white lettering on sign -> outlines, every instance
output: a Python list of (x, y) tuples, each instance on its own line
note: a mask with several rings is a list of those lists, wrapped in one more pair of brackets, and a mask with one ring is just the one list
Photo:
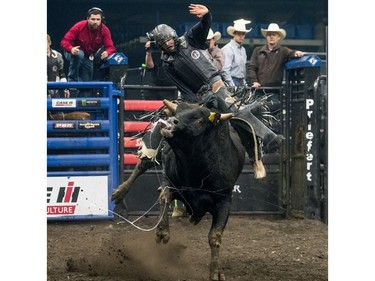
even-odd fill
[(306, 99), (306, 104), (307, 124), (307, 131), (305, 135), (306, 140), (308, 140), (306, 144), (306, 153), (307, 151), (306, 158), (306, 171), (307, 169), (306, 177), (307, 181), (312, 181), (312, 176), (313, 176), (312, 172), (312, 168), (314, 157), (312, 149), (314, 137), (314, 135), (312, 131), (312, 127), (311, 120), (313, 116), (314, 112), (311, 108), (314, 104), (314, 100), (312, 99)]
[(306, 107), (307, 111), (314, 103), (314, 100), (312, 99), (307, 99), (306, 102)]
[(310, 139), (307, 143), (307, 152), (310, 152), (312, 148), (312, 142)]
[(68, 206), (47, 206), (47, 215), (74, 215), (76, 206), (70, 206), (66, 205)]
[(233, 192), (236, 192), (241, 193), (240, 186), (241, 185), (234, 185)]

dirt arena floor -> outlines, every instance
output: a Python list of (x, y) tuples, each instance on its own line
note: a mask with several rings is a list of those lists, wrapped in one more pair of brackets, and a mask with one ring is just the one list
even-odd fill
[[(207, 215), (198, 225), (191, 225), (187, 218), (174, 218), (170, 220), (171, 240), (166, 244), (156, 244), (155, 237), (156, 216), (138, 218), (129, 216), (129, 221), (137, 220), (134, 224), (118, 219), (113, 220), (68, 222), (49, 221), (47, 227), (47, 281), (54, 281), (174, 281), (202, 281), (208, 279), (210, 252), (207, 235), (211, 224), (211, 216)], [(302, 219), (285, 219), (263, 216), (247, 216), (231, 215), (225, 231), (222, 243), (221, 260), (227, 280), (244, 281), (318, 281), (328, 280), (328, 226), (321, 221)]]

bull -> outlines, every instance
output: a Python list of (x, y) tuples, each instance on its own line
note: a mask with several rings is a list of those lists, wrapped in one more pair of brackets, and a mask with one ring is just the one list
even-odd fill
[[(161, 141), (162, 137), (160, 129), (160, 123), (155, 122), (153, 127), (151, 129), (147, 129), (142, 135), (140, 148), (138, 150), (139, 160), (128, 179), (119, 185), (111, 194), (111, 201), (115, 202), (120, 209), (125, 207), (120, 205), (132, 187), (137, 178), (143, 174), (149, 169), (161, 163), (161, 148), (163, 143)], [(259, 144), (257, 140), (255, 140), (255, 133), (247, 122), (240, 118), (231, 118), (231, 124), (240, 136), (242, 143), (246, 149), (250, 159), (253, 159), (254, 176), (257, 180), (265, 177), (266, 173), (265, 169), (261, 161), (261, 152), (258, 145)], [(155, 112), (156, 116), (147, 116), (153, 119), (160, 118), (160, 116), (170, 116), (175, 113), (174, 107), (171, 102), (165, 101), (163, 102), (169, 105), (159, 109)], [(259, 101), (255, 100), (250, 104), (254, 107), (254, 112), (258, 111), (259, 116), (262, 114), (259, 108), (264, 105)], [(262, 119), (265, 120), (264, 116)]]
[[(222, 240), (222, 236), (228, 220), (231, 208), (232, 194), (233, 187), (243, 168), (246, 150), (238, 133), (228, 121), (234, 117), (232, 113), (223, 114), (212, 112), (206, 107), (184, 103), (177, 105), (164, 100), (165, 105), (174, 115), (167, 120), (159, 122), (159, 128), (153, 132), (159, 133), (164, 137), (165, 143), (161, 152), (161, 161), (163, 165), (163, 176), (159, 199), (160, 207), (160, 222), (157, 227), (155, 240), (159, 243), (166, 243), (170, 240), (168, 209), (171, 202), (176, 199), (184, 203), (191, 223), (198, 224), (206, 213), (212, 214), (212, 222), (208, 237), (211, 253), (211, 258), (209, 266), (209, 280), (225, 280), (225, 276), (220, 264), (219, 254)], [(133, 174), (132, 182), (149, 167), (147, 161), (140, 161)], [(113, 199), (120, 198), (126, 194), (124, 187), (115, 191), (112, 195)], [(249, 142), (246, 144), (255, 146), (256, 141), (254, 137), (249, 136)]]

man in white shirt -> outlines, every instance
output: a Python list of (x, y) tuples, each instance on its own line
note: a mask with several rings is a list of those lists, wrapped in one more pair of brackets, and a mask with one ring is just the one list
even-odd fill
[(246, 34), (251, 31), (251, 28), (247, 30), (245, 25), (252, 22), (248, 20), (240, 19), (234, 21), (234, 26), (229, 26), (227, 29), (227, 33), (234, 37), (222, 49), (225, 55), (225, 62), (222, 71), (222, 76), (225, 83), (230, 87), (240, 87), (246, 85), (246, 66), (247, 58), (246, 51), (242, 44), (244, 41)]

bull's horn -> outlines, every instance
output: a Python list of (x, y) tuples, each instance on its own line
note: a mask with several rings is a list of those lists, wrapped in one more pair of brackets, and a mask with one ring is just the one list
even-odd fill
[(221, 114), (220, 117), (220, 121), (225, 121), (230, 119), (235, 115), (232, 113), (224, 113), (226, 114)]
[(163, 101), (164, 105), (174, 113), (175, 113), (177, 106), (177, 105), (165, 99)]

